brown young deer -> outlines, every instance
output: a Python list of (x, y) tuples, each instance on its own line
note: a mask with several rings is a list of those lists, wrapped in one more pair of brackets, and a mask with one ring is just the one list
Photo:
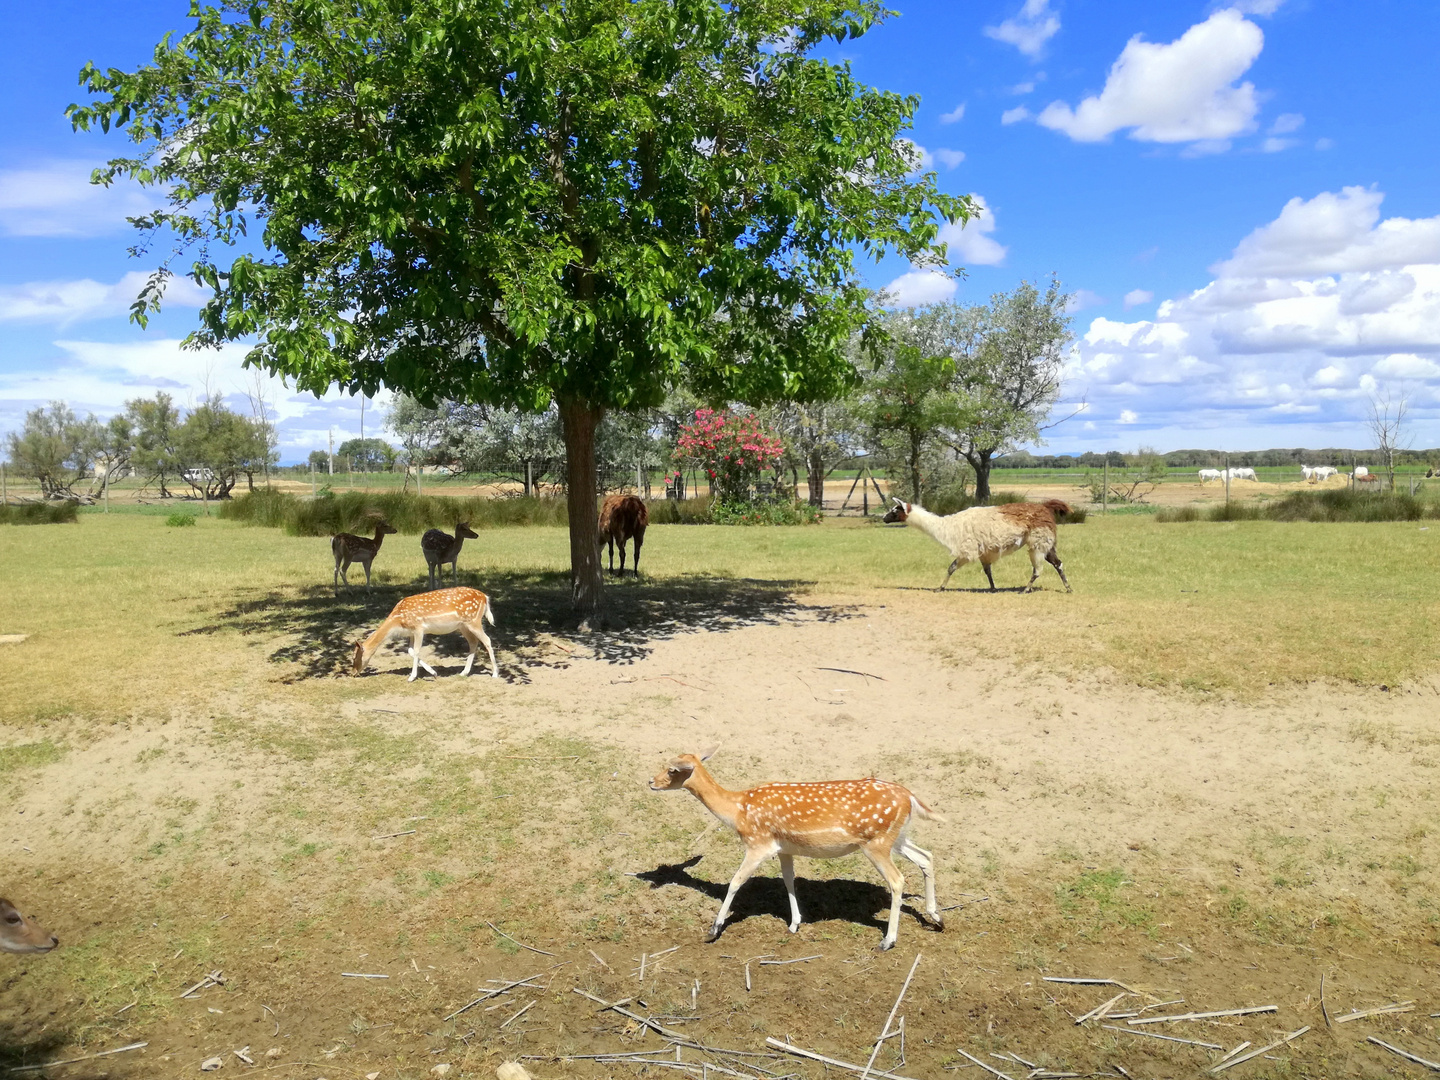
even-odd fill
[(636, 495), (611, 494), (604, 499), (600, 510), (598, 526), (599, 542), (602, 547), (609, 545), (610, 573), (615, 573), (614, 560), (615, 548), (618, 543), (620, 555), (620, 577), (624, 575), (626, 554), (625, 547), (626, 540), (633, 538), (634, 572), (638, 579), (638, 562), (648, 523), (648, 509), (644, 501)]
[(43, 929), (22, 914), (7, 899), (0, 899), (0, 951), (15, 953), (45, 953), (57, 947), (59, 942), (56, 936)]
[(738, 890), (770, 855), (778, 855), (790, 907), (789, 932), (796, 932), (802, 920), (794, 887), (794, 857), (837, 858), (862, 850), (885, 879), (892, 898), (887, 930), (879, 948), (892, 949), (897, 939), (904, 881), (892, 857), (901, 854), (921, 869), (925, 891), (925, 919), (941, 930), (944, 921), (936, 905), (933, 856), (908, 840), (905, 834), (912, 817), (943, 821), (908, 790), (897, 784), (876, 779), (806, 783), (772, 783), (738, 792), (721, 788), (702, 763), (714, 753), (713, 749), (701, 755), (684, 754), (673, 759), (649, 784), (653, 791), (690, 790), (713, 815), (737, 832), (745, 846), (745, 856), (733, 879), (707, 939), (718, 939)]
[(413, 638), (409, 652), (413, 660), (409, 681), (415, 681), (422, 666), (431, 676), (437, 673), (419, 656), (425, 633), (441, 634), (459, 631), (466, 638), (470, 650), (462, 675), (468, 677), (477, 653), (477, 645), (483, 642), (490, 659), (493, 677), (498, 678), (498, 668), (491, 642), (483, 627), (484, 620), (495, 624), (490, 598), (482, 592), (468, 587), (459, 587), (428, 592), (405, 598), (396, 604), (387, 618), (374, 633), (354, 646), (352, 673), (359, 675), (382, 644), (394, 633), (409, 632)]
[(423, 553), (427, 562), (429, 588), (433, 590), (437, 587), (437, 569), (440, 569), (440, 580), (443, 584), (443, 565), (449, 563), (452, 567), (452, 582), (458, 586), (458, 556), (465, 539), (478, 539), (478, 534), (470, 529), (468, 522), (461, 522), (456, 524), (456, 533), (453, 537), (439, 529), (431, 529), (425, 532), (420, 541)]
[(393, 528), (382, 520), (375, 524), (375, 536), (371, 538), (345, 533), (337, 534), (330, 539), (335, 563), (334, 585), (337, 589), (342, 580), (348, 587), (348, 569), (352, 563), (360, 563), (364, 568), (367, 588), (371, 587), (371, 565), (382, 544), (384, 536), (398, 533), (397, 529)]

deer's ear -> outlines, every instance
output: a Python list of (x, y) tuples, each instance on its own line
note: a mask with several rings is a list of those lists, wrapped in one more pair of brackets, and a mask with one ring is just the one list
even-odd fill
[(702, 763), (714, 755), (720, 748), (720, 743), (717, 742), (709, 747), (697, 756)]

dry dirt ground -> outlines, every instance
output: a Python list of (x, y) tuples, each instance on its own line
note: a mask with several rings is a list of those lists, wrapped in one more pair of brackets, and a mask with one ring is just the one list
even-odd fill
[[(558, 633), (519, 653), (498, 634), (503, 678), (459, 680), (452, 648), (437, 679), (407, 684), (408, 659), (392, 645), (364, 696), (346, 693), (347, 679), (291, 710), (269, 680), (252, 695), (218, 694), (211, 710), (82, 730), (56, 718), (31, 762), (19, 762), (4, 802), (4, 886), (63, 940), (50, 956), (0, 956), (0, 1064), (47, 1062), (145, 1042), (145, 1047), (38, 1073), (60, 1077), (194, 1076), (217, 1056), (222, 1072), (314, 1078), (491, 1076), (500, 1062), (521, 1057), (536, 1078), (673, 1074), (820, 1077), (826, 1067), (790, 1055), (730, 1056), (681, 1045), (573, 991), (616, 1002), (695, 1043), (758, 1055), (771, 1036), (844, 1061), (864, 1063), (916, 955), (922, 956), (902, 1005), (906, 1041), (888, 1040), (876, 1064), (902, 1077), (991, 1076), (958, 1050), (1017, 1080), (1035, 1069), (1141, 1078), (1196, 1076), (1242, 1041), (1256, 1049), (1308, 1025), (1309, 1032), (1221, 1076), (1374, 1077), (1425, 1073), (1366, 1039), (1369, 1035), (1437, 1060), (1440, 936), (1436, 909), (1440, 680), (1382, 691), (1315, 685), (1256, 702), (1144, 691), (1105, 673), (1048, 672), (1042, 620), (1023, 663), (981, 658), (969, 645), (990, 598), (894, 590), (776, 602), (672, 636)], [(925, 930), (908, 904), (895, 951), (876, 953), (888, 901), (868, 863), (800, 864), (801, 931), (786, 934), (784, 897), (773, 862), (743, 890), (720, 941), (701, 943), (740, 850), (690, 796), (650, 794), (644, 783), (673, 754), (720, 742), (712, 767), (722, 784), (880, 775), (906, 784), (949, 820), (916, 825), (914, 838), (936, 853), (945, 932)], [(1276, 1012), (1129, 1027), (1127, 1018), (1273, 1005)], [(1409, 1011), (1327, 1025), (1328, 1015), (1413, 1000)], [(531, 981), (453, 1014), (487, 989), (529, 976)], [(281, 636), (255, 633), (256, 656), (283, 648)], [(1075, 1020), (1120, 993), (1109, 1019)], [(626, 1064), (571, 1057), (613, 1052), (638, 1055)], [(1116, 980), (1112, 986), (1045, 981), (1075, 976)]]

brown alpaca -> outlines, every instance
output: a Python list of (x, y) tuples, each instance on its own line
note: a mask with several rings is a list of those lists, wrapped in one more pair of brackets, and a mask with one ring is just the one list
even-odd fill
[(638, 562), (648, 522), (648, 508), (642, 499), (634, 495), (609, 495), (603, 501), (599, 515), (599, 542), (601, 546), (609, 545), (610, 563), (610, 572), (615, 574), (614, 559), (615, 546), (618, 542), (620, 553), (620, 577), (625, 573), (625, 540), (633, 538), (634, 555), (633, 560), (635, 575), (638, 579)]

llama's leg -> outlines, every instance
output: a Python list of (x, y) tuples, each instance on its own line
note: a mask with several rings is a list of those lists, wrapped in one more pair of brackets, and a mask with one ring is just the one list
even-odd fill
[(982, 566), (990, 586), (991, 591), (997, 591), (992, 572), (991, 563), (987, 561), (982, 561)]
[(644, 536), (643, 532), (636, 534), (634, 538), (633, 565), (633, 573), (638, 580), (638, 565), (641, 547), (643, 543)]
[(949, 567), (945, 578), (937, 591), (944, 591), (951, 577), (956, 570), (960, 565), (958, 558), (953, 560)]
[(879, 948), (882, 952), (893, 948), (897, 940), (899, 919), (903, 897), (904, 879), (892, 859), (888, 850), (883, 846), (866, 845), (863, 850), (881, 874), (891, 891), (892, 899), (887, 931)]
[(618, 543), (620, 562), (620, 568), (619, 575), (622, 579), (625, 573), (626, 557), (626, 540), (623, 534)]
[(1038, 546), (1032, 542), (1029, 546), (1029, 552), (1032, 565), (1032, 576), (1026, 587), (1025, 592), (1029, 592), (1033, 590), (1040, 573), (1042, 562), (1042, 556)]
[(791, 916), (791, 920), (788, 928), (790, 933), (796, 933), (801, 923), (801, 917), (795, 890), (794, 861), (792, 855), (780, 854), (779, 858), (782, 874), (789, 901)]
[(935, 926), (943, 930), (944, 923), (943, 918), (938, 909), (936, 899), (933, 855), (905, 838), (899, 848), (899, 853), (920, 868), (924, 880), (925, 896), (925, 918)]
[(1058, 554), (1058, 550), (1052, 547), (1045, 557), (1048, 562), (1055, 568), (1065, 586), (1067, 592), (1073, 592), (1064, 571), (1062, 562)]
[(710, 932), (706, 940), (712, 942), (718, 938), (729, 915), (734, 898), (741, 886), (752, 876), (762, 862), (772, 853), (763, 849), (747, 849), (745, 857), (733, 878)]

